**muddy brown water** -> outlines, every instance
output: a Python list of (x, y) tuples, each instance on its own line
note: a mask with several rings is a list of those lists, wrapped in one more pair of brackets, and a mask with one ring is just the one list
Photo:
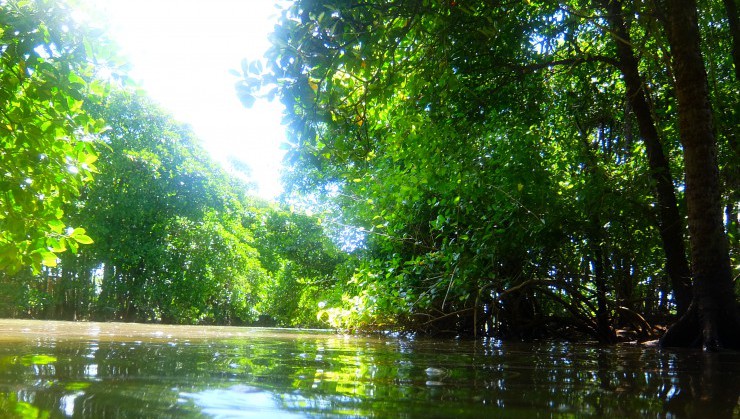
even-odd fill
[(507, 343), (494, 340), (470, 341), (346, 336), (327, 331), (222, 327), (146, 325), (138, 324), (0, 320), (0, 417), (159, 418), (323, 418), (358, 417), (390, 418), (673, 417), (740, 418), (740, 353), (706, 354), (694, 351), (671, 351), (631, 346), (597, 346), (557, 342)]

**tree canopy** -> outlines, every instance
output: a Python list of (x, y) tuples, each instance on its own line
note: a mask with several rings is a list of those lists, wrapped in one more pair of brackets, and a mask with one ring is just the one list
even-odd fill
[[(247, 105), (255, 94), (281, 98), (286, 107), (285, 122), (290, 133), (288, 185), (292, 191), (317, 193), (342, 212), (337, 223), (359, 227), (367, 234), (358, 252), (361, 262), (341, 306), (331, 308), (334, 318), (357, 325), (385, 327), (387, 320), (421, 329), (516, 337), (537, 336), (574, 329), (605, 342), (615, 341), (615, 326), (651, 319), (687, 312), (691, 302), (737, 320), (737, 306), (732, 288), (726, 230), (736, 245), (737, 211), (735, 173), (739, 161), (734, 137), (738, 122), (738, 79), (734, 77), (726, 7), (703, 1), (700, 21), (692, 2), (661, 5), (611, 0), (588, 2), (395, 1), (387, 2), (303, 0), (288, 7), (274, 33), (266, 67), (248, 64), (237, 88)], [(683, 220), (688, 202), (694, 289), (706, 289), (707, 302), (692, 296)], [(679, 76), (688, 62), (690, 56), (709, 77)], [(717, 139), (687, 128), (718, 120)], [(722, 325), (724, 345), (737, 345), (737, 327)], [(719, 161), (703, 157), (692, 173), (697, 149), (710, 151), (718, 147)], [(725, 270), (704, 273), (710, 252)], [(711, 234), (702, 236), (700, 223), (712, 218)], [(703, 204), (697, 199), (705, 188), (713, 198)], [(704, 337), (705, 346), (719, 346), (718, 339)], [(685, 117), (702, 115), (689, 126)], [(689, 88), (688, 101), (680, 93)]]
[(189, 128), (119, 81), (109, 67), (115, 50), (108, 47), (105, 37), (73, 19), (72, 8), (62, 1), (2, 1), (0, 11), (2, 57), (0, 111), (2, 135), (0, 209), (0, 294), (2, 315), (71, 319), (90, 319), (187, 323), (317, 325), (318, 300), (325, 298), (325, 287), (336, 282), (333, 274), (345, 257), (325, 235), (317, 219), (296, 213), (250, 196), (251, 186), (226, 173), (211, 160)]
[[(95, 180), (84, 187), (80, 198), (63, 207), (67, 222), (87, 226), (92, 242), (75, 254), (63, 254), (58, 265), (27, 281), (16, 293), (16, 300), (26, 313), (64, 319), (88, 318), (199, 324), (252, 324), (263, 318), (285, 325), (315, 325), (318, 308), (313, 296), (317, 282), (332, 283), (332, 273), (343, 260), (336, 247), (325, 236), (314, 218), (289, 212), (249, 196), (249, 186), (227, 174), (208, 157), (188, 127), (177, 122), (143, 96), (122, 91), (112, 94), (99, 104), (90, 105), (86, 112), (106, 121), (110, 127), (96, 144), (99, 170)], [(307, 298), (314, 304), (301, 309)]]
[(106, 91), (105, 83), (94, 77), (96, 56), (106, 57), (104, 44), (92, 42), (92, 35), (71, 18), (70, 9), (64, 2), (38, 0), (34, 1), (3, 1), (0, 5), (0, 162), (0, 269), (15, 271), (30, 265), (37, 272), (42, 265), (55, 267), (58, 253), (91, 242), (83, 228), (70, 228), (63, 221), (62, 205), (71, 202), (79, 193), (79, 189), (96, 171), (96, 154), (90, 137), (104, 128), (102, 121), (91, 118), (83, 109), (85, 101), (94, 101)]

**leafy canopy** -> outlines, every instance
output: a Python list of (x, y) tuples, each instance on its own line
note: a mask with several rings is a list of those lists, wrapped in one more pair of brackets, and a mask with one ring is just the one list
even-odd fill
[(56, 266), (57, 254), (68, 249), (76, 251), (79, 244), (89, 244), (91, 240), (84, 228), (71, 228), (64, 223), (62, 206), (77, 198), (81, 185), (91, 180), (96, 170), (96, 155), (93, 143), (94, 135), (102, 131), (103, 122), (89, 116), (82, 105), (105, 94), (105, 83), (95, 78), (93, 61), (98, 53), (92, 34), (71, 18), (69, 6), (65, 2), (46, 0), (24, 1), (3, 1), (0, 12), (0, 268), (13, 272), (29, 265), (36, 272), (43, 266)]

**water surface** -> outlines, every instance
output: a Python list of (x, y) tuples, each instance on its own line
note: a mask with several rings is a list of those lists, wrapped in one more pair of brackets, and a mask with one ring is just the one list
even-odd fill
[(472, 341), (360, 337), (339, 335), (329, 332), (269, 329), (0, 320), (0, 417), (78, 417), (82, 418), (149, 417), (279, 418), (388, 417), (410, 418), (555, 417), (740, 417), (740, 353), (705, 354), (691, 351), (667, 351), (629, 346), (605, 347), (547, 342), (531, 344)]

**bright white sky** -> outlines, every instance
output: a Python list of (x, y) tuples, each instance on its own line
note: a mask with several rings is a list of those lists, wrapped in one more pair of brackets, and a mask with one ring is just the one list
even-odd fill
[(229, 73), (229, 69), (239, 70), (241, 59), (260, 59), (269, 47), (268, 36), (280, 14), (273, 0), (86, 0), (109, 18), (108, 35), (121, 47), (123, 55), (129, 59), (132, 66), (130, 74), (152, 98), (181, 121), (190, 124), (212, 157), (228, 168), (228, 158), (235, 158), (247, 164), (252, 169), (252, 180), (257, 183), (259, 196), (271, 200), (280, 193), (279, 172), (283, 152), (279, 147), (285, 138), (285, 129), (280, 123), (283, 106), (276, 101), (272, 103), (259, 99), (251, 109), (244, 108), (235, 93), (234, 84), (238, 79)]

